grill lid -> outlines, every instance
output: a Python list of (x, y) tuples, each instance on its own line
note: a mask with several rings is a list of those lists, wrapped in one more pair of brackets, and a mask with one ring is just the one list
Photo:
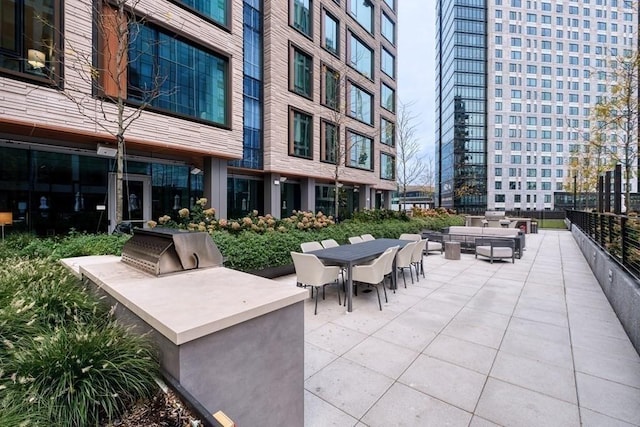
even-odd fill
[(122, 262), (157, 276), (164, 274), (200, 268), (223, 266), (223, 256), (207, 232), (189, 232), (173, 229), (146, 229), (136, 228), (131, 238), (125, 243), (122, 253)]

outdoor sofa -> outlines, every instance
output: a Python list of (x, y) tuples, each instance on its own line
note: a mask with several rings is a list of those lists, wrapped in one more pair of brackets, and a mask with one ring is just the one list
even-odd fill
[(476, 238), (485, 237), (511, 239), (514, 241), (515, 255), (519, 260), (525, 247), (525, 235), (520, 229), (514, 228), (501, 228), (487, 227), (465, 226), (451, 226), (444, 229), (442, 233), (443, 241), (449, 241), (460, 242), (461, 246), (461, 250), (471, 251), (475, 251)]

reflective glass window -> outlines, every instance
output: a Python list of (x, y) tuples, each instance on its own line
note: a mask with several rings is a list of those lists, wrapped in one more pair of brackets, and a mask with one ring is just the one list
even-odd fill
[(294, 109), (290, 109), (289, 132), (289, 155), (311, 159), (313, 157), (312, 140), (312, 123), (313, 119), (311, 115), (305, 113)]
[(373, 123), (373, 96), (361, 88), (353, 84), (350, 84), (349, 91), (350, 91), (349, 114), (352, 117), (365, 123), (372, 125)]
[(347, 140), (349, 156), (349, 166), (362, 169), (371, 170), (372, 168), (372, 154), (373, 140), (369, 137), (351, 132), (347, 132)]
[(371, 1), (367, 0), (350, 0), (349, 7), (349, 12), (362, 27), (370, 33), (373, 33), (373, 5)]
[(395, 180), (395, 159), (393, 156), (386, 153), (380, 153), (380, 178), (387, 180)]
[[(159, 109), (224, 125), (228, 124), (227, 110), (229, 99), (227, 91), (228, 81), (228, 59), (217, 55), (152, 27), (138, 23), (131, 25), (130, 31), (132, 35), (129, 47), (129, 57), (132, 58), (128, 65), (128, 99), (135, 102), (145, 102)], [(157, 83), (159, 76), (162, 80), (159, 88)]]

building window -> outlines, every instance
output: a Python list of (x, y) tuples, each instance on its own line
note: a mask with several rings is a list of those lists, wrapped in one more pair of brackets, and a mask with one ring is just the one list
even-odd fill
[(312, 98), (313, 94), (313, 78), (312, 74), (313, 70), (313, 58), (297, 48), (293, 47), (291, 49), (290, 65), (291, 69), (290, 72), (291, 80), (289, 89), (294, 92), (305, 97)]
[(347, 131), (347, 139), (349, 158), (349, 166), (351, 167), (368, 170), (372, 170), (372, 152), (373, 140), (366, 136)]
[(391, 112), (395, 112), (395, 90), (388, 86), (384, 82), (381, 85), (381, 106), (387, 110)]
[(312, 116), (296, 109), (290, 108), (289, 117), (289, 155), (310, 159), (313, 159), (312, 136)]
[[(136, 23), (130, 25), (131, 41), (129, 45), (129, 53), (127, 99), (134, 102), (148, 102), (153, 107), (163, 110), (223, 125), (229, 125), (229, 95), (228, 58), (213, 53), (153, 27)], [(159, 88), (157, 83), (159, 76), (162, 80)]]
[(366, 45), (351, 33), (349, 33), (350, 38), (349, 51), (349, 65), (369, 79), (373, 79), (373, 59), (374, 55), (373, 50)]
[(373, 125), (373, 96), (361, 88), (350, 82), (349, 87), (350, 98), (349, 99), (349, 115), (354, 118), (370, 125)]
[(388, 76), (395, 80), (395, 57), (384, 48), (381, 49), (381, 54), (380, 58), (381, 62), (381, 70)]
[(59, 0), (42, 0), (34, 2), (0, 0), (0, 69), (23, 74), (46, 80), (55, 79), (59, 68), (59, 50), (62, 44), (60, 25), (60, 15), (62, 8)]
[(364, 29), (370, 33), (373, 33), (373, 3), (369, 0), (349, 0), (349, 12), (355, 19)]
[(337, 71), (323, 64), (322, 67), (323, 74), (322, 83), (322, 104), (334, 110), (338, 110), (340, 106), (340, 90), (341, 76)]
[(503, 194), (495, 194), (495, 199), (494, 199), (496, 203), (504, 203), (505, 201), (505, 195)]
[(393, 10), (395, 10), (395, 0), (384, 0), (385, 3)]
[(292, 26), (302, 33), (309, 37), (312, 37), (312, 0), (293, 0), (293, 7), (289, 10), (293, 10), (293, 15), (291, 20)]
[(395, 158), (390, 155), (385, 153), (381, 153), (380, 158), (380, 178), (387, 180), (395, 180)]
[(226, 26), (228, 25), (228, 15), (229, 9), (228, 0), (203, 1), (199, 0), (177, 0), (181, 3), (187, 6), (191, 9), (221, 25)]
[(339, 21), (327, 12), (323, 10), (323, 25), (322, 27), (323, 35), (322, 39), (323, 47), (334, 55), (339, 56)]
[(322, 143), (321, 148), (321, 161), (336, 164), (336, 160), (338, 157), (338, 125), (322, 120), (321, 123), (321, 139)]
[(381, 116), (381, 125), (380, 123), (381, 129), (381, 143), (390, 146), (395, 146), (395, 123), (392, 122)]
[(395, 24), (383, 11), (381, 21), (381, 33), (383, 37), (391, 43), (395, 45)]

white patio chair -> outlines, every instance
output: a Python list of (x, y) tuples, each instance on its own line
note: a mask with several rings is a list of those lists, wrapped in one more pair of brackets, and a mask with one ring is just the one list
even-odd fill
[(422, 239), (418, 241), (413, 250), (411, 263), (412, 263), (416, 272), (416, 276), (418, 281), (421, 272), (424, 279), (423, 257), (425, 249), (428, 241)]
[(427, 239), (427, 245), (425, 251), (428, 256), (428, 252), (436, 251), (440, 252), (442, 254), (444, 250), (443, 243), (438, 241), (433, 241), (429, 239)]
[(328, 248), (340, 246), (336, 240), (332, 239), (321, 240), (321, 244), (323, 248)]
[[(388, 260), (390, 256), (393, 256), (393, 248), (389, 248), (371, 263), (366, 265), (358, 265), (353, 267), (352, 274), (352, 278), (354, 282), (365, 283), (370, 286), (375, 287), (377, 294), (380, 310), (382, 310), (381, 302), (379, 292), (377, 285), (383, 284), (384, 279), (385, 277), (385, 270), (388, 264)], [(383, 287), (386, 302), (388, 302), (386, 291), (384, 284)]]
[(416, 234), (404, 233), (400, 235), (399, 240), (406, 240), (417, 241), (421, 240), (421, 236), (420, 234)]
[(389, 277), (391, 282), (390, 284), (390, 288), (393, 288), (393, 292), (395, 293), (395, 289), (393, 286), (393, 279), (392, 274), (395, 274), (395, 272), (393, 264), (395, 257), (399, 248), (399, 246), (394, 246), (388, 249), (391, 249), (392, 253), (387, 259), (387, 263), (384, 270), (384, 274), (385, 278)]
[(361, 237), (363, 241), (370, 241), (375, 240), (375, 237), (373, 235), (369, 234), (364, 234), (359, 237)]
[(398, 250), (396, 257), (396, 268), (402, 271), (403, 281), (406, 289), (406, 280), (404, 272), (404, 269), (409, 269), (410, 274), (412, 283), (414, 283), (411, 269), (413, 252), (414, 248), (419, 242), (415, 241), (405, 245), (404, 247)]
[[(314, 288), (316, 292), (315, 301), (315, 307), (314, 314), (317, 314), (317, 307), (319, 291), (321, 287), (323, 291), (323, 300), (324, 298), (324, 286), (335, 282), (337, 285), (337, 279), (340, 272), (340, 267), (336, 266), (325, 266), (315, 255), (292, 252), (291, 253), (297, 277), (297, 281), (306, 285), (312, 287), (312, 298)], [(339, 304), (341, 305), (340, 289), (338, 287), (338, 294)]]
[(361, 236), (355, 236), (353, 237), (349, 237), (348, 239), (350, 243), (350, 244), (354, 244), (361, 243), (364, 241)]
[(515, 261), (515, 243), (513, 239), (500, 239), (478, 238), (475, 241), (475, 259), (480, 255), (489, 258), (491, 264), (496, 259), (511, 258), (513, 264)]
[(317, 250), (323, 249), (323, 247), (320, 242), (313, 241), (311, 242), (305, 242), (300, 244), (301, 249), (303, 253), (305, 253)]

